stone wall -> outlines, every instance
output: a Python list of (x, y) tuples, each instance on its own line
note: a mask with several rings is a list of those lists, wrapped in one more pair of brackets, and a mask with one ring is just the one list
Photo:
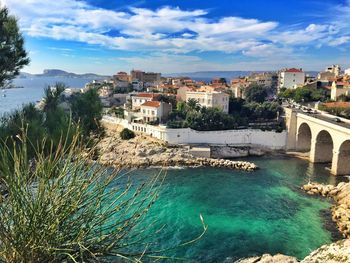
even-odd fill
[(259, 148), (271, 150), (284, 150), (286, 146), (287, 136), (287, 132), (285, 131), (278, 133), (272, 131), (252, 130), (254, 129), (234, 130), (210, 131), (196, 131), (189, 128), (179, 129), (169, 129), (164, 126), (155, 126), (144, 124), (128, 123), (127, 120), (117, 118), (108, 116), (104, 116), (103, 121), (113, 124), (120, 125), (131, 130), (149, 135), (153, 137), (169, 143), (170, 144), (183, 144), (212, 145), (241, 146), (249, 146), (253, 148)]

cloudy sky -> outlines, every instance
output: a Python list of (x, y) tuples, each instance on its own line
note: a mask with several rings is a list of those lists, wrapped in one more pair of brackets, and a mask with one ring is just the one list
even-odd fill
[(0, 0), (1, 4), (6, 5), (19, 20), (20, 27), (26, 39), (26, 47), (30, 54), (31, 64), (23, 71), (37, 73), (47, 68), (56, 68), (79, 73), (91, 72), (109, 74), (122, 70), (128, 71), (133, 68), (166, 73), (220, 70), (274, 70), (286, 67), (302, 67), (306, 70), (320, 70), (331, 64), (337, 63), (344, 67), (350, 67), (350, 0), (186, 0), (29, 0)]

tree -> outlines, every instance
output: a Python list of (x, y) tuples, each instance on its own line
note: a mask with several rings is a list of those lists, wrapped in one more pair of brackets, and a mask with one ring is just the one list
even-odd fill
[(192, 98), (188, 100), (186, 104), (188, 109), (192, 111), (199, 111), (200, 109), (200, 105), (197, 100), (196, 100)]
[(21, 34), (17, 25), (17, 19), (13, 16), (9, 15), (7, 8), (0, 8), (0, 87), (3, 87), (8, 84), (8, 80), (9, 81), (16, 77), (19, 73), (20, 69), (29, 63), (29, 58), (27, 57), (27, 53), (24, 48), (24, 40)]
[(99, 97), (96, 89), (90, 89), (84, 93), (78, 94), (72, 101), (72, 110), (73, 120), (80, 123), (83, 131), (84, 135), (88, 136), (91, 133), (100, 134), (103, 130), (100, 124), (100, 120), (102, 119), (102, 111), (103, 107), (101, 101)]
[(46, 112), (52, 111), (56, 110), (60, 101), (62, 93), (63, 93), (66, 88), (65, 84), (63, 83), (56, 83), (55, 87), (51, 88), (52, 87), (47, 87), (44, 92), (44, 106), (43, 111)]
[(135, 131), (129, 130), (131, 129), (124, 128), (120, 133), (120, 137), (124, 140), (128, 140), (134, 138), (136, 136), (134, 132)]
[(261, 85), (260, 85), (253, 84), (246, 88), (245, 94), (246, 100), (249, 102), (256, 102), (261, 103), (265, 101), (268, 95), (268, 88), (265, 87)]

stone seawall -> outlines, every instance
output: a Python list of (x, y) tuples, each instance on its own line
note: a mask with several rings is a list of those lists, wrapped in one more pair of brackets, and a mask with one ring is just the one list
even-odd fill
[(184, 146), (170, 146), (160, 140), (140, 134), (134, 138), (129, 140), (122, 140), (119, 135), (120, 130), (106, 129), (107, 136), (98, 144), (99, 156), (100, 156), (99, 161), (101, 164), (108, 165), (119, 168), (146, 168), (152, 166), (162, 167), (173, 166), (186, 166), (190, 167), (197, 166), (222, 167), (233, 169), (248, 171), (253, 171), (259, 168), (254, 163), (242, 161), (234, 161), (230, 160), (201, 157), (195, 157), (189, 153), (188, 147)]
[(239, 158), (251, 156), (262, 156), (267, 152), (261, 148), (256, 147), (244, 146), (223, 146), (219, 145), (217, 146), (210, 146), (211, 153), (211, 157), (214, 158)]

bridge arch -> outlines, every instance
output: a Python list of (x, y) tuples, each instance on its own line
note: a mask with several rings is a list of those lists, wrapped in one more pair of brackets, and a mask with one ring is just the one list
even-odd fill
[(333, 140), (331, 135), (328, 131), (324, 130), (321, 130), (316, 136), (312, 143), (313, 149), (312, 149), (310, 158), (312, 162), (317, 163), (331, 163), (333, 158), (333, 149), (334, 145)]
[(337, 175), (350, 175), (350, 140), (346, 140), (340, 145), (339, 149), (335, 154), (333, 161), (332, 169), (332, 173), (336, 174)]
[(310, 126), (306, 123), (304, 122), (299, 126), (297, 134), (297, 138), (296, 147), (297, 151), (304, 152), (308, 152), (311, 150), (312, 134)]

